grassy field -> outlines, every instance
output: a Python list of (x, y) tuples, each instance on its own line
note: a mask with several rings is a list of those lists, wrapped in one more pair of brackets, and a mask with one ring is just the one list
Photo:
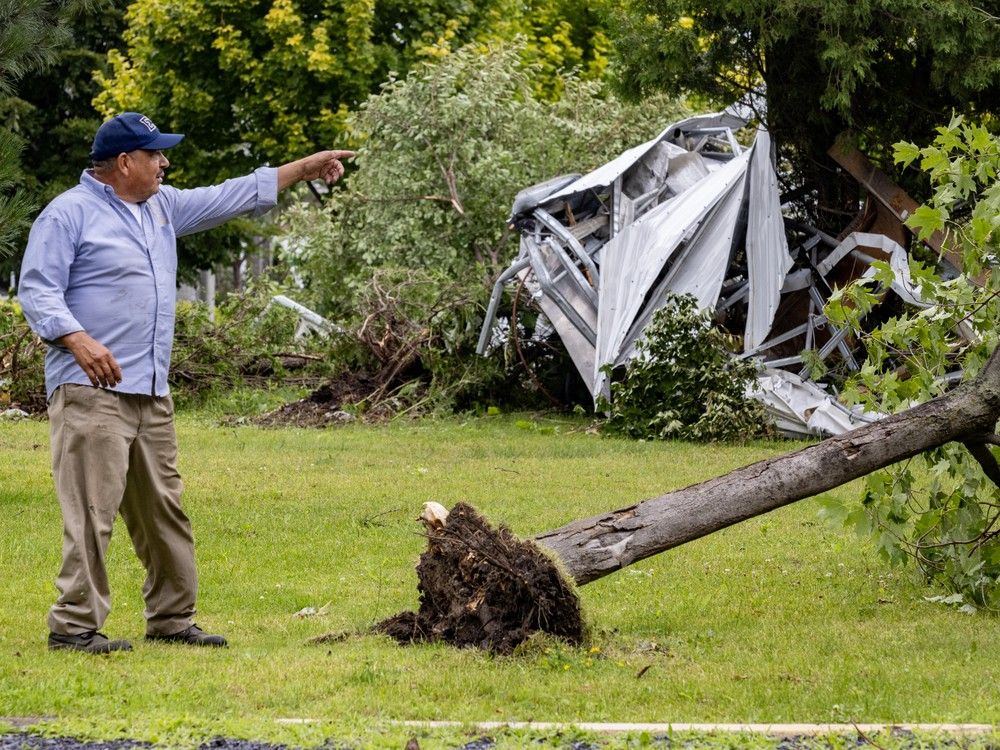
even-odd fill
[[(524, 537), (579, 517), (638, 501), (792, 448), (787, 442), (728, 447), (626, 442), (588, 434), (582, 421), (517, 416), (308, 431), (219, 426), (202, 412), (188, 412), (178, 422), (186, 507), (194, 525), (201, 578), (198, 624), (229, 636), (230, 649), (202, 651), (142, 643), (141, 569), (120, 523), (109, 554), (114, 606), (104, 632), (134, 640), (135, 652), (100, 658), (45, 650), (45, 619), (59, 562), (61, 525), (49, 469), (47, 425), (39, 422), (0, 423), (0, 717), (44, 717), (43, 730), (92, 737), (130, 737), (185, 746), (219, 734), (311, 746), (333, 739), (395, 748), (413, 732), (394, 723), (405, 720), (620, 722), (1000, 722), (1000, 621), (989, 616), (964, 614), (923, 600), (928, 593), (905, 570), (891, 569), (874, 557), (866, 542), (819, 520), (816, 500), (806, 501), (684, 546), (580, 589), (593, 640), (580, 650), (541, 640), (510, 658), (439, 646), (399, 647), (383, 637), (362, 634), (372, 622), (417, 604), (414, 565), (423, 545), (415, 519), (424, 500), (468, 501)], [(307, 646), (307, 638), (336, 630), (355, 634), (338, 642)], [(465, 737), (456, 730), (425, 735), (424, 748)], [(294, 612), (329, 604), (326, 616), (297, 618)], [(279, 723), (300, 718), (317, 720), (306, 724)], [(850, 500), (857, 487), (837, 491)]]

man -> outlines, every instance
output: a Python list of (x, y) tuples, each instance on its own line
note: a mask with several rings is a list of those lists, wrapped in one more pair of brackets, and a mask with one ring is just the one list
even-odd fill
[(62, 566), (56, 584), (60, 594), (49, 614), (49, 648), (99, 653), (132, 649), (128, 641), (110, 640), (99, 631), (111, 607), (105, 557), (115, 516), (121, 512), (136, 551), (147, 571), (144, 592), (147, 640), (225, 647), (225, 638), (202, 631), (194, 622), (197, 582), (191, 526), (179, 503), (182, 485), (176, 466), (176, 441), (167, 378), (174, 328), (176, 281), (176, 237), (211, 228), (245, 212), (260, 215), (276, 205), (278, 191), (304, 180), (323, 179), (332, 184), (344, 174), (341, 159), (353, 156), (351, 151), (323, 151), (276, 168), (265, 168), (212, 187), (180, 190), (161, 184), (169, 162), (163, 151), (178, 145), (184, 135), (162, 133), (148, 117), (128, 111), (100, 125), (91, 150), (92, 168), (83, 172), (80, 184), (55, 198), (33, 223), (21, 271), (19, 298), (31, 326), (49, 345), (45, 367), (54, 479), (64, 521)]

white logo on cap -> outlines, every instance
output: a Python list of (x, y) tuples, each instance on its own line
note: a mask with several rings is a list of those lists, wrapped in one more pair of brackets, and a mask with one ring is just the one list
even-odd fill
[(157, 128), (153, 122), (146, 116), (142, 116), (139, 118), (139, 122), (146, 126), (149, 131), (152, 132), (157, 130)]

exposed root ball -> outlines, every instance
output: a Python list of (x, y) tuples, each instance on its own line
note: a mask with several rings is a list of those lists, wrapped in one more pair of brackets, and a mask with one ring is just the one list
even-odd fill
[(543, 631), (579, 644), (583, 638), (583, 623), (577, 597), (553, 563), (531, 542), (520, 540), (505, 527), (494, 528), (470, 505), (459, 503), (451, 511), (443, 528), (429, 533), (427, 550), (422, 554), (417, 568), (420, 605), (418, 613), (402, 612), (379, 623), (375, 628), (402, 643), (440, 640), (459, 647), (473, 646), (496, 653), (507, 654), (536, 631)]

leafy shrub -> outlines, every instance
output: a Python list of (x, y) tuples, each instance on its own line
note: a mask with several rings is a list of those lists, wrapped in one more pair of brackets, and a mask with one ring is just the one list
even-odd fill
[(44, 373), (44, 360), (45, 346), (29, 327), (20, 306), (12, 300), (0, 299), (0, 410), (12, 406), (31, 412), (44, 411), (46, 400)]
[(744, 394), (756, 376), (756, 367), (751, 361), (735, 359), (728, 348), (732, 337), (713, 326), (708, 312), (699, 312), (694, 296), (670, 296), (665, 306), (656, 313), (637, 347), (637, 356), (629, 363), (623, 380), (612, 383), (610, 404), (603, 400), (599, 408), (608, 413), (607, 427), (610, 431), (636, 438), (712, 441), (740, 441), (763, 434), (766, 423), (761, 405)]
[(560, 173), (588, 171), (634, 143), (654, 135), (683, 108), (675, 101), (663, 98), (631, 106), (603, 94), (599, 84), (568, 77), (558, 101), (541, 101), (533, 97), (531, 72), (520, 59), (523, 45), (513, 44), (488, 50), (470, 46), (445, 56), (442, 61), (417, 67), (404, 79), (390, 80), (351, 117), (350, 126), (361, 144), (354, 162), (357, 168), (341, 188), (331, 193), (323, 209), (303, 208), (289, 213), (292, 245), (299, 248), (315, 306), (337, 317), (349, 315), (375, 268), (424, 268), (454, 278), (479, 274), (483, 283), (516, 252), (516, 236), (504, 222), (517, 191)]
[[(906, 165), (917, 161), (930, 178), (934, 193), (930, 201), (915, 212), (908, 223), (924, 239), (936, 231), (944, 231), (946, 244), (962, 253), (964, 274), (950, 280), (922, 264), (911, 262), (911, 273), (929, 307), (900, 315), (866, 335), (860, 319), (891, 283), (894, 277), (886, 263), (876, 263), (877, 275), (832, 294), (825, 312), (836, 325), (849, 325), (863, 337), (869, 358), (843, 392), (846, 398), (871, 410), (894, 413), (940, 395), (950, 387), (946, 374), (960, 367), (965, 382), (977, 374), (997, 346), (1000, 301), (1000, 137), (957, 117), (925, 148), (903, 142), (896, 147), (896, 160)], [(950, 443), (866, 478), (861, 507), (850, 508), (828, 503), (827, 512), (875, 538), (880, 554), (894, 563), (914, 560), (925, 579), (955, 593), (941, 600), (964, 606), (1000, 609), (1000, 491), (967, 447)], [(981, 441), (978, 448), (995, 461), (996, 451)]]
[(307, 382), (317, 380), (326, 358), (321, 356), (314, 364), (311, 358), (302, 358), (308, 348), (329, 348), (329, 343), (323, 340), (314, 340), (307, 345), (295, 339), (298, 317), (292, 310), (271, 304), (271, 298), (278, 290), (266, 281), (258, 281), (244, 292), (228, 295), (216, 309), (214, 322), (210, 319), (208, 307), (203, 303), (182, 301), (177, 304), (174, 344), (169, 382), (175, 395), (181, 401), (196, 399), (212, 390), (247, 385), (279, 385), (289, 378), (285, 363), (309, 364), (312, 375)]

